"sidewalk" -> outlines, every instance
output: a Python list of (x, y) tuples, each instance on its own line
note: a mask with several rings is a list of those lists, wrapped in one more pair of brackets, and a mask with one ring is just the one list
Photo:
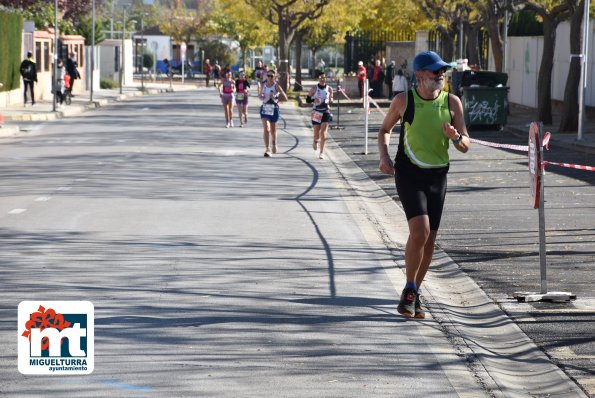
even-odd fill
[(34, 106), (28, 104), (24, 106), (21, 104), (10, 105), (4, 108), (0, 108), (0, 113), (4, 118), (4, 125), (0, 125), (0, 137), (14, 136), (20, 133), (19, 123), (24, 122), (45, 121), (49, 121), (81, 114), (87, 110), (105, 106), (111, 103), (138, 96), (156, 94), (174, 91), (179, 91), (195, 89), (196, 84), (182, 84), (178, 83), (171, 85), (168, 83), (145, 83), (144, 94), (139, 83), (135, 82), (134, 86), (123, 87), (121, 94), (119, 88), (115, 89), (104, 89), (94, 90), (93, 95), (93, 102), (90, 101), (90, 92), (78, 93), (72, 99), (71, 105), (63, 105), (61, 108), (57, 103), (55, 112), (52, 100), (38, 100)]

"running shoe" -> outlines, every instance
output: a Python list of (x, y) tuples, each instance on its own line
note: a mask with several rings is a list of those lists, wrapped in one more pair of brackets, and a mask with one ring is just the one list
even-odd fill
[(234, 127), (234, 124), (232, 119), (230, 122), (230, 127)]
[(230, 123), (226, 123), (226, 128), (230, 128)]
[(419, 319), (425, 319), (425, 312), (422, 307), (421, 304), (421, 299), (420, 301), (421, 295), (419, 291), (418, 291), (416, 295), (415, 306), (415, 314), (414, 318)]
[(319, 158), (320, 159), (325, 159), (325, 157), (324, 153), (320, 153)]
[(264, 155), (264, 157), (271, 157), (271, 152), (269, 148), (266, 148)]
[(415, 306), (417, 299), (417, 294), (415, 290), (411, 288), (405, 288), (402, 292), (397, 309), (399, 313), (408, 318), (411, 318), (415, 316)]

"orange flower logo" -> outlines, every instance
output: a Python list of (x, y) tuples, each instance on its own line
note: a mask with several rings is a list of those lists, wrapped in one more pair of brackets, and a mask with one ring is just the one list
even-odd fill
[[(56, 311), (50, 308), (46, 310), (43, 306), (40, 305), (37, 312), (32, 313), (25, 326), (26, 329), (21, 336), (28, 337), (31, 342), (31, 329), (36, 328), (42, 330), (42, 331), (47, 328), (54, 328), (61, 331), (66, 328), (71, 326), (70, 322), (64, 320), (64, 316), (61, 314), (57, 314)], [(45, 350), (49, 348), (49, 339), (45, 336), (42, 340), (42, 350)], [(62, 343), (64, 339), (60, 342)]]

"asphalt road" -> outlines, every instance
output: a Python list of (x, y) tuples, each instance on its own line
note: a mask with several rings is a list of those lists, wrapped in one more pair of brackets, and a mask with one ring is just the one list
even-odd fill
[[(2, 234), (0, 257), (0, 396), (262, 397), (365, 397), (406, 396), (477, 397), (490, 396), (433, 321), (411, 323), (396, 313), (397, 296), (394, 285), (403, 285), (402, 273), (388, 279), (383, 267), (395, 268), (389, 251), (380, 244), (369, 243), (348, 207), (361, 200), (347, 192), (338, 179), (332, 163), (320, 160), (311, 152), (310, 131), (295, 111), (284, 114), (290, 128), (279, 137), (280, 155), (264, 159), (260, 121), (253, 111), (247, 128), (224, 129), (222, 109), (214, 89), (138, 99), (55, 122), (28, 126), (23, 136), (1, 142), (0, 230)], [(71, 377), (23, 376), (17, 370), (17, 304), (23, 300), (58, 300), (89, 300), (95, 305), (95, 370), (91, 375)]]
[[(400, 248), (387, 247), (365, 207), (375, 205), (391, 220), (397, 207), (380, 190), (376, 191), (335, 149), (328, 160), (320, 161), (311, 149), (311, 130), (295, 109), (284, 112), (286, 127), (280, 136), (280, 155), (263, 159), (261, 128), (253, 106), (249, 128), (224, 129), (221, 107), (213, 90), (205, 90), (138, 99), (55, 122), (28, 126), (24, 135), (1, 142), (0, 230), (3, 236), (0, 265), (0, 394), (8, 396), (48, 395), (105, 396), (214, 396), (461, 397), (546, 395), (545, 391), (556, 391), (558, 396), (580, 396), (573, 383), (567, 383), (539, 351), (517, 334), (508, 335), (507, 321), (465, 280), (450, 259), (440, 255), (424, 300), (432, 314), (424, 322), (409, 322), (395, 312), (399, 290), (403, 283)], [(38, 299), (90, 300), (96, 306), (96, 371), (85, 377), (25, 377), (16, 372), (16, 308), (19, 301)], [(347, 153), (393, 196), (392, 182), (374, 172), (378, 162), (374, 155), (361, 156), (361, 120), (354, 112), (349, 128), (334, 135)], [(485, 225), (462, 224), (455, 219), (445, 220), (439, 244), (447, 250), (449, 240), (456, 249), (464, 236), (469, 251), (489, 252), (493, 249), (474, 239), (494, 233)], [(494, 168), (502, 155), (497, 151), (481, 156), (475, 169), (468, 158), (459, 163), (470, 167), (463, 182), (451, 183), (457, 176), (454, 165), (450, 188), (460, 186), (461, 202), (470, 204), (470, 193), (507, 189), (500, 181), (485, 191), (475, 177), (488, 158)], [(534, 313), (491, 291), (463, 260), (456, 260), (507, 311), (530, 318)], [(560, 345), (558, 356), (574, 359), (583, 345)], [(454, 196), (449, 194), (449, 214), (480, 219), (451, 201)], [(518, 171), (516, 212), (523, 213), (522, 180)], [(591, 311), (591, 297), (575, 291), (584, 310)], [(523, 259), (537, 258), (528, 238)], [(520, 217), (512, 217), (513, 224), (498, 231), (518, 230)], [(508, 160), (512, 169), (523, 167), (521, 159)], [(502, 194), (494, 203), (509, 210)], [(457, 341), (465, 332), (474, 334), (469, 340)], [(492, 258), (474, 260), (480, 266)], [(454, 296), (462, 302), (448, 303)]]
[[(572, 292), (578, 300), (568, 303), (519, 303), (513, 297), (514, 292), (540, 292), (540, 284), (538, 211), (530, 206), (529, 178), (526, 153), (488, 147), (475, 144), (466, 155), (451, 149), (451, 166), (446, 204), (437, 243), (458, 265), (463, 271), (473, 278), (492, 299), (511, 316), (522, 330), (562, 369), (579, 383), (591, 396), (595, 395), (595, 173), (548, 165), (545, 177), (545, 206), (548, 291)], [(392, 178), (378, 172), (377, 133), (383, 117), (374, 107), (370, 116), (368, 155), (364, 155), (364, 115), (360, 108), (345, 108), (341, 111), (340, 122), (344, 129), (330, 130), (334, 141), (389, 195), (398, 203), (398, 199)], [(593, 164), (593, 154), (561, 148), (553, 140), (545, 157), (549, 161), (589, 165)], [(527, 145), (527, 137), (505, 131), (471, 128), (470, 135), (475, 138), (496, 143)], [(392, 158), (396, 152), (398, 126), (392, 138)]]

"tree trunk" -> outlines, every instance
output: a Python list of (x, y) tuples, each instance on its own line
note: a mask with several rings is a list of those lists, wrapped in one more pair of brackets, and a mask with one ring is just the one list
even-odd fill
[[(559, 132), (574, 132), (578, 131), (578, 127), (579, 105), (578, 100), (580, 87), (581, 63), (579, 57), (572, 57), (566, 83)], [(582, 25), (584, 9), (584, 0), (581, 0), (571, 18), (570, 35), (570, 54), (582, 54)]]
[(538, 120), (547, 125), (552, 125), (552, 120), (551, 89), (552, 76), (554, 53), (555, 49), (556, 31), (557, 22), (553, 18), (549, 16), (543, 19), (543, 27), (544, 37), (543, 52), (538, 76), (537, 87)]
[(487, 30), (490, 41), (492, 53), (494, 60), (496, 72), (502, 72), (503, 68), (503, 40), (501, 36), (500, 29), (500, 25), (497, 16), (490, 14), (490, 18), (488, 18), (487, 23)]
[(455, 37), (458, 31), (458, 23), (455, 28), (451, 30), (445, 30), (444, 32), (442, 44), (443, 46), (443, 54), (439, 54), (445, 62), (452, 62), (455, 58)]
[(291, 41), (293, 34), (289, 32), (289, 27), (288, 25), (289, 21), (284, 20), (280, 20), (278, 25), (279, 29), (279, 83), (282, 89), (287, 93), (289, 81), (289, 45)]
[(302, 33), (298, 32), (295, 37), (294, 44), (295, 42), (295, 74), (294, 91), (301, 91), (303, 86), (302, 85), (301, 63), (302, 51)]
[(467, 50), (466, 52), (468, 60), (468, 65), (479, 65), (480, 63), (479, 51), (480, 47), (478, 38), (481, 27), (480, 24), (474, 24), (469, 26), (467, 30)]

